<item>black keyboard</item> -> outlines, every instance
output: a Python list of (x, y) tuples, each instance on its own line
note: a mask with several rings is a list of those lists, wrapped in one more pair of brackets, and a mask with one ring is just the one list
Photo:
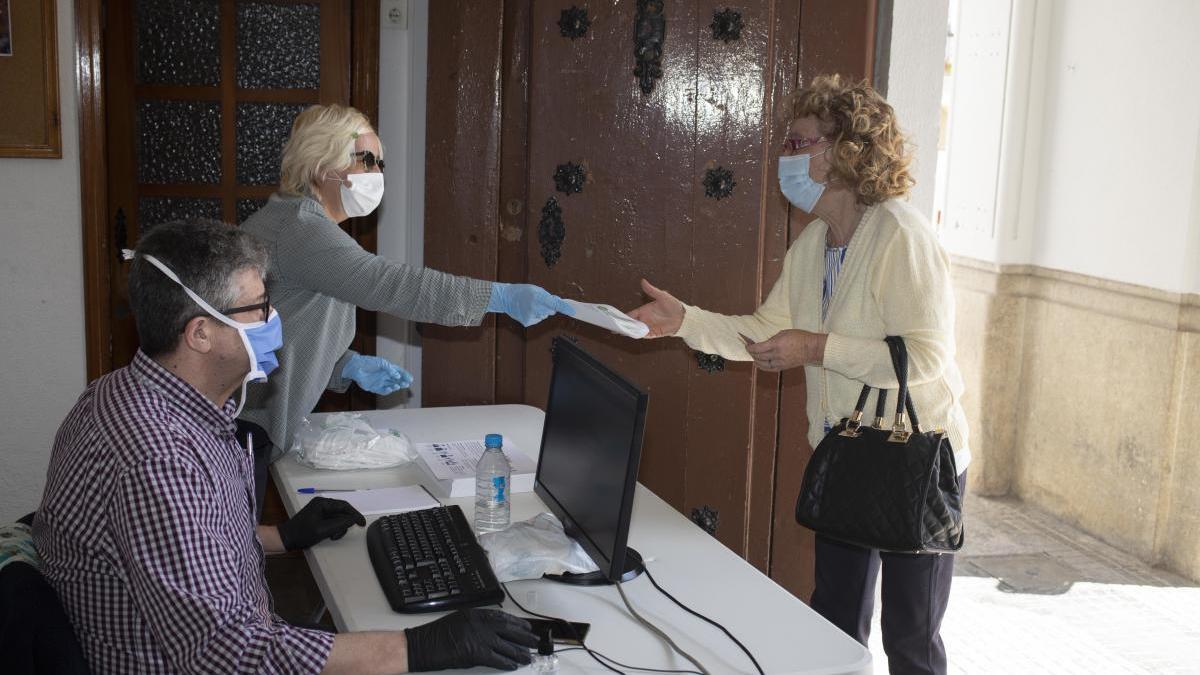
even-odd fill
[(491, 568), (484, 550), (479, 544), (460, 507), (454, 505), (385, 516), (372, 523), (367, 530), (368, 551), (377, 577), (392, 609), (404, 613), (430, 612), (502, 603), (504, 593)]

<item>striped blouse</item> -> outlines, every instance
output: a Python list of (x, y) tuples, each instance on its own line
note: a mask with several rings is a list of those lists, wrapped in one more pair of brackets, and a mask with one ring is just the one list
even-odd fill
[(822, 322), (826, 319), (829, 305), (837, 278), (841, 270), (846, 255), (847, 247), (843, 246), (836, 247), (827, 245), (825, 249), (825, 268), (822, 291), (821, 312)]

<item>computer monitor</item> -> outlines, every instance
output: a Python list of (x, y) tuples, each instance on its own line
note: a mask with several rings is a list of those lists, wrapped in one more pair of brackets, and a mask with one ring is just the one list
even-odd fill
[(642, 390), (611, 370), (568, 339), (556, 337), (552, 347), (553, 367), (534, 490), (563, 524), (566, 534), (578, 541), (600, 569), (591, 575), (547, 575), (567, 583), (596, 584), (630, 580), (643, 570), (640, 554), (627, 546), (630, 518), (640, 459), (648, 398)]

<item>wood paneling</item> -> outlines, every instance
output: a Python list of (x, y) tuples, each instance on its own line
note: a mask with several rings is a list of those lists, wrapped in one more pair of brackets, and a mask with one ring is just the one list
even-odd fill
[(111, 370), (109, 293), (110, 238), (106, 227), (107, 217), (106, 126), (102, 54), (103, 46), (103, 17), (102, 0), (75, 0), (76, 42), (76, 76), (79, 111), (81, 204), (83, 232), (85, 319), (85, 350), (88, 382)]
[[(496, 279), (498, 250), (498, 204), (500, 197), (501, 91), (500, 85), (505, 3), (479, 3), (466, 0), (441, 0), (430, 3), (425, 185), (425, 265), (445, 272), (485, 279)], [(423, 406), (484, 404), (495, 402), (496, 337), (495, 318), (488, 316), (481, 327), (456, 329), (422, 324)]]
[[(527, 247), (530, 240), (536, 239), (537, 211), (529, 202), (528, 183), (528, 140), (529, 100), (528, 61), (530, 56), (531, 0), (511, 0), (505, 3), (501, 93), (502, 113), (500, 172), (499, 227), (497, 246), (497, 281), (511, 283), (525, 282), (528, 277)], [(526, 346), (524, 328), (514, 321), (506, 319), (496, 319), (495, 403), (520, 403), (525, 401)]]

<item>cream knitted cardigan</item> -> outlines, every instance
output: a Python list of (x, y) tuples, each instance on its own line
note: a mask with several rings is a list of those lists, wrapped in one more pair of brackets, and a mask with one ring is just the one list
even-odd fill
[[(823, 437), (826, 420), (832, 425), (851, 414), (863, 384), (892, 389), (887, 424), (892, 423), (897, 382), (884, 336), (903, 336), (909, 355), (909, 384), (914, 406), (923, 429), (944, 428), (955, 451), (957, 468), (960, 474), (969, 464), (968, 430), (961, 402), (963, 382), (955, 360), (954, 322), (955, 308), (948, 256), (937, 241), (925, 217), (903, 201), (890, 200), (868, 208), (851, 239), (832, 296), (825, 322), (820, 315), (827, 225), (819, 219), (807, 226), (787, 252), (781, 275), (765, 301), (752, 315), (728, 316), (685, 305), (685, 319), (676, 334), (695, 349), (731, 360), (751, 360), (738, 332), (760, 342), (792, 327), (828, 335), (822, 364), (805, 366), (807, 385), (808, 440), (814, 448)], [(873, 420), (875, 395), (869, 399), (866, 420)]]

